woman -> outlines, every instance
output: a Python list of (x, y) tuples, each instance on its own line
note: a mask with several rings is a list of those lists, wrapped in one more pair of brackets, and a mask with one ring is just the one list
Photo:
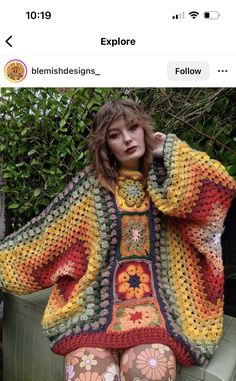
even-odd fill
[(121, 380), (174, 380), (176, 376), (176, 360), (185, 365), (202, 364), (213, 355), (218, 345), (222, 330), (223, 296), (223, 272), (220, 241), (225, 216), (236, 190), (236, 184), (221, 164), (209, 158), (206, 154), (192, 149), (174, 135), (154, 134), (148, 116), (131, 100), (116, 100), (107, 103), (97, 113), (93, 127), (90, 146), (91, 166), (78, 175), (38, 218), (34, 219), (16, 233), (7, 238), (1, 246), (1, 283), (3, 287), (17, 293), (27, 293), (53, 286), (42, 324), (45, 332), (50, 339), (53, 351), (66, 357), (66, 369), (67, 381), (123, 379)]

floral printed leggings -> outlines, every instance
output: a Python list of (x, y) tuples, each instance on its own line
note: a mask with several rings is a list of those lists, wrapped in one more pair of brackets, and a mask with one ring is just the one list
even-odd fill
[(66, 366), (66, 381), (152, 381), (174, 381), (176, 378), (176, 360), (171, 348), (161, 344), (151, 344), (149, 345), (142, 345), (122, 350), (112, 350), (101, 348), (90, 348), (85, 347), (74, 351), (67, 355), (65, 360)]

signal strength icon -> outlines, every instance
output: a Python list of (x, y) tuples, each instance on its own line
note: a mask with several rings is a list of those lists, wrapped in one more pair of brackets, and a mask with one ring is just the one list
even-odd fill
[(189, 15), (194, 19), (199, 15), (199, 12), (195, 11), (191, 11), (190, 13), (189, 11)]
[(172, 15), (172, 19), (184, 19), (184, 12), (182, 12), (173, 16)]

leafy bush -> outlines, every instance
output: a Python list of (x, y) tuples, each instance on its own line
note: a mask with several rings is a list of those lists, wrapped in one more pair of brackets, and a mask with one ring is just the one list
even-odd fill
[(170, 132), (174, 133), (187, 142), (194, 148), (207, 152), (209, 156), (221, 162), (227, 169), (230, 174), (236, 178), (236, 88), (228, 89), (223, 88), (219, 89), (211, 89), (207, 88), (201, 89), (195, 88), (173, 89), (154, 89), (137, 89), (136, 94), (145, 110), (151, 115), (155, 122), (156, 129), (166, 133)]
[(20, 88), (18, 89), (1, 89), (0, 113), (1, 127), (0, 154), (3, 158), (3, 177), (6, 183), (1, 189), (5, 192), (7, 209), (10, 213), (11, 230), (17, 229), (47, 206), (51, 199), (62, 190), (75, 174), (83, 168), (88, 162), (87, 147), (90, 128), (95, 113), (102, 104), (112, 97), (120, 97), (124, 94), (119, 89), (38, 89)]

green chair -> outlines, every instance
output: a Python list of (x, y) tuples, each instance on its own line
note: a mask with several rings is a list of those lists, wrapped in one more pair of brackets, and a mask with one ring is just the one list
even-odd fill
[[(3, 369), (4, 381), (64, 381), (64, 358), (51, 352), (48, 339), (43, 335), (40, 322), (41, 322), (43, 311), (47, 302), (49, 290), (45, 290), (26, 296), (18, 296), (8, 293), (4, 294), (3, 342)], [(177, 381), (236, 381), (236, 317), (224, 316), (224, 334), (219, 348), (214, 357), (208, 364), (201, 367), (189, 367), (178, 366), (177, 371)]]

